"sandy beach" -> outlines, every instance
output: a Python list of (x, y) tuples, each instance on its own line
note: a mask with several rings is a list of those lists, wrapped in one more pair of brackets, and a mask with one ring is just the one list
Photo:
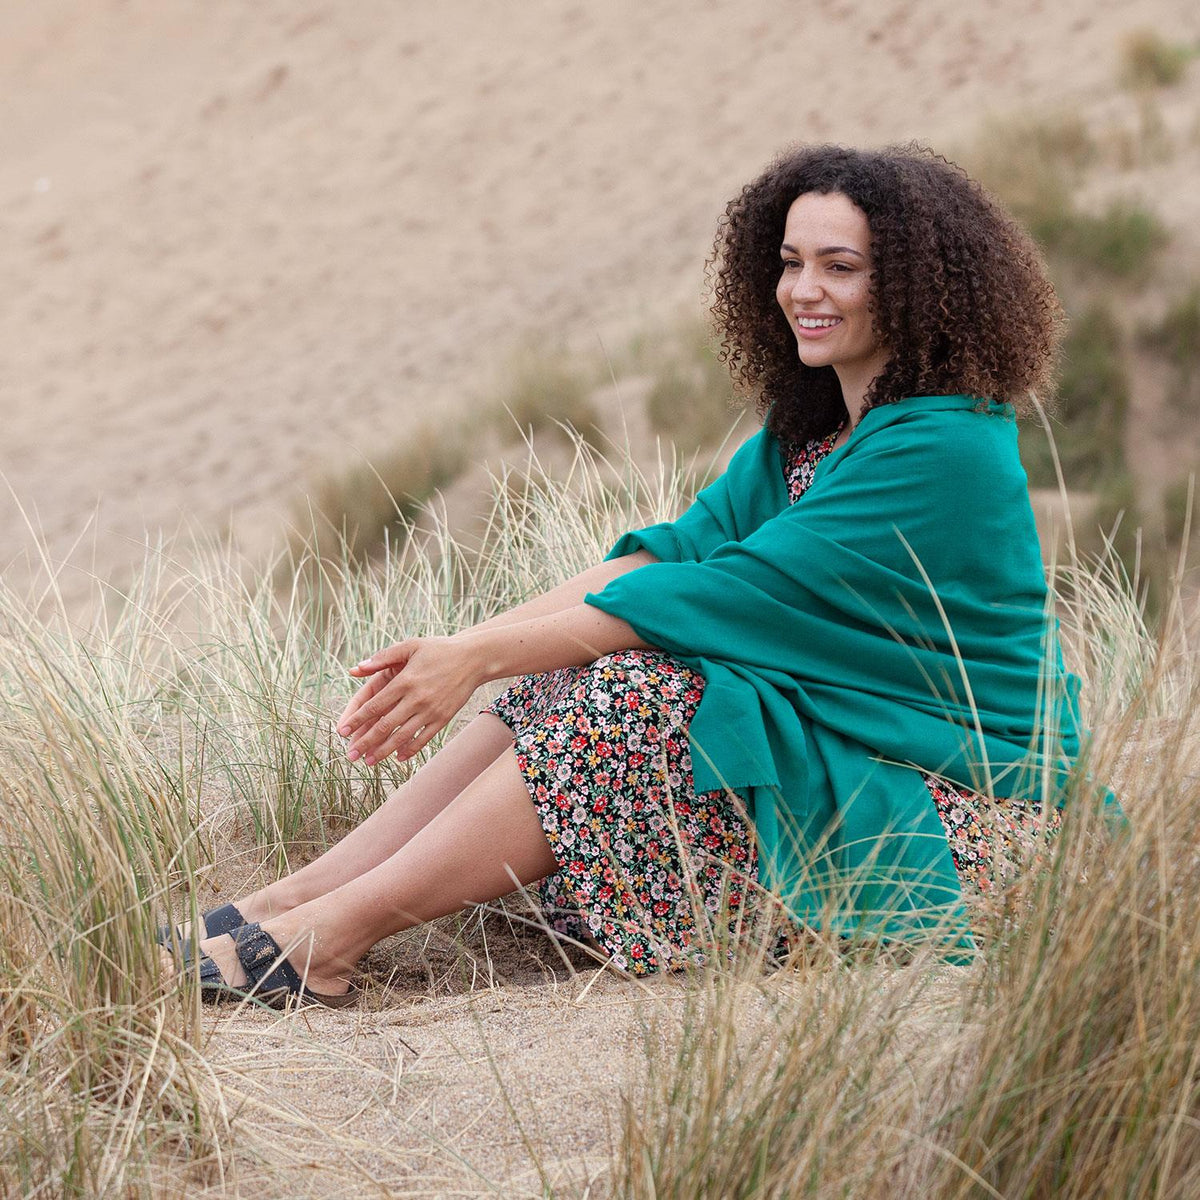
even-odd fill
[(948, 148), (976, 135), (986, 117), (1101, 103), (1112, 90), (1121, 35), (1136, 26), (1194, 38), (1199, 19), (1184, 0), (1048, 4), (837, 3), (810, 10), (770, 4), (529, 4), (498, 11), (484, 3), (222, 4), (45, 0), (7, 6), (0, 20), (0, 67), (7, 115), (0, 133), (0, 230), (8, 289), (0, 320), (0, 470), (12, 492), (0, 496), (0, 564), (29, 545), (28, 521), (51, 552), (105, 576), (140, 558), (146, 535), (183, 526), (236, 530), (251, 546), (268, 543), (314, 479), (403, 442), (415, 419), (468, 410), (495, 382), (516, 343), (533, 338), (594, 352), (678, 312), (698, 310), (704, 255), (725, 200), (781, 147), (799, 138), (874, 143), (914, 138)]

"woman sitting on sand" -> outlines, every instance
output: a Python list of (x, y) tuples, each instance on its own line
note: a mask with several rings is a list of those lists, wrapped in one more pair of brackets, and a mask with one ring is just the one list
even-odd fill
[(382, 937), (530, 884), (555, 930), (596, 943), (615, 966), (636, 974), (703, 959), (715, 919), (739, 931), (769, 894), (791, 928), (891, 940), (936, 935), (969, 946), (962, 899), (1009, 873), (1023, 845), (1053, 828), (1078, 744), (1074, 680), (1063, 671), (1013, 419), (1048, 384), (1062, 313), (1031, 240), (959, 169), (919, 147), (873, 152), (818, 146), (786, 154), (730, 202), (713, 251), (714, 314), (732, 375), (756, 399), (765, 423), (679, 520), (624, 535), (606, 560), (514, 610), (449, 637), (407, 638), (368, 657), (350, 672), (364, 682), (337, 721), (352, 761), (416, 756), (487, 680), (521, 677), (340, 843), (300, 871), (205, 915), (199, 974), (204, 996), (344, 1002), (357, 961)]

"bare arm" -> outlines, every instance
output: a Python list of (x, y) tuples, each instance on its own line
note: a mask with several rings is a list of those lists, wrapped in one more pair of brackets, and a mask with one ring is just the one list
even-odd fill
[(471, 658), (480, 683), (524, 673), (538, 673), (566, 667), (585, 665), (604, 655), (623, 649), (650, 648), (650, 644), (640, 639), (628, 623), (586, 603), (581, 602), (558, 611), (490, 628), (476, 626), (453, 637)]
[[(630, 555), (602, 562), (584, 570), (563, 583), (515, 607), (471, 627), (470, 632), (493, 629), (552, 614), (582, 604), (584, 596), (590, 592), (598, 592), (610, 581), (643, 565), (657, 561), (654, 556), (642, 549)], [(516, 669), (513, 674), (533, 671), (546, 668), (525, 667)]]

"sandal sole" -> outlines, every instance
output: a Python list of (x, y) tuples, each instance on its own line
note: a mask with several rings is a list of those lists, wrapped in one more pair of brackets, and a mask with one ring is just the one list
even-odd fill
[(322, 994), (305, 990), (300, 993), (284, 988), (253, 992), (227, 986), (219, 987), (201, 987), (201, 997), (204, 1002), (212, 1004), (252, 1002), (279, 1011), (302, 1007), (324, 1007), (332, 1009), (344, 1009), (356, 1004), (359, 998), (358, 989), (353, 987), (345, 994)]

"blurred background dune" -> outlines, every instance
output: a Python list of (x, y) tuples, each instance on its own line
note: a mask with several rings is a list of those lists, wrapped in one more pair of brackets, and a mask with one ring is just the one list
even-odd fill
[[(425, 446), (429, 428), (456, 431), (505, 385), (515, 347), (537, 345), (599, 361), (618, 359), (641, 337), (643, 364), (659, 330), (701, 309), (702, 262), (724, 202), (787, 143), (802, 139), (872, 144), (915, 138), (979, 164), (1001, 189), (1014, 181), (1013, 131), (1022, 154), (1047, 124), (1073, 122), (1087, 145), (1070, 171), (1071, 203), (1102, 216), (1113, 201), (1148, 206), (1157, 236), (1131, 251), (1153, 269), (1091, 273), (1064, 251), (1061, 282), (1081, 308), (1101, 302), (1116, 325), (1098, 341), (1124, 340), (1128, 391), (1114, 435), (1148, 514), (1196, 461), (1196, 412), (1170, 399), (1189, 396), (1186, 300), (1200, 275), (1200, 71), (1187, 65), (1200, 37), (1200, 14), (1189, 0), (858, 1), (806, 6), (764, 2), (447, 4), (112, 0), (11, 0), (0, 12), (0, 222), (6, 298), (0, 310), (0, 468), (14, 494), (0, 497), (0, 563), (16, 577), (31, 539), (18, 500), (56, 560), (71, 552), (83, 571), (111, 576), (142, 557), (146, 533), (183, 524), (231, 530), (249, 547), (269, 545), (306, 491), (378, 457)], [(1139, 33), (1179, 66), (1139, 79), (1131, 38)], [(1075, 153), (1061, 137), (1048, 148), (1052, 166)]]

